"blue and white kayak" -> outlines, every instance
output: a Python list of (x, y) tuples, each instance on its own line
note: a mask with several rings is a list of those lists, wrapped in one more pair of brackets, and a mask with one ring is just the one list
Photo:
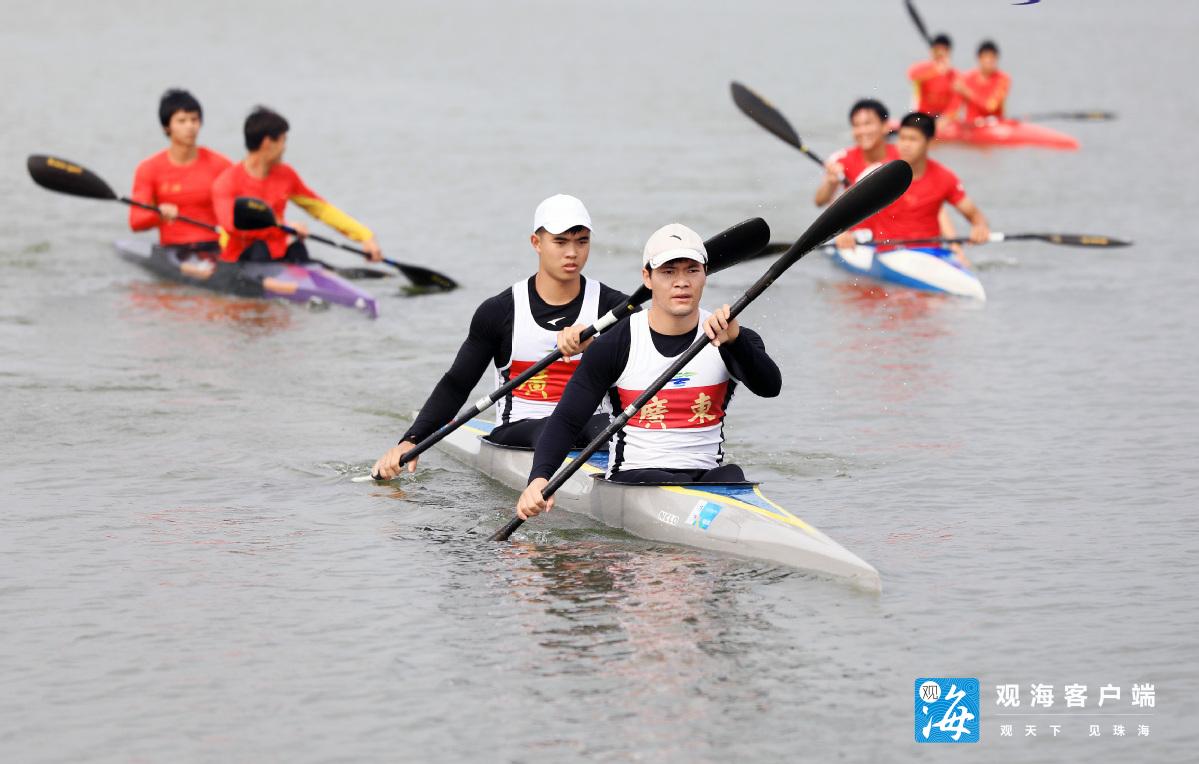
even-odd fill
[[(586, 515), (641, 538), (699, 548), (742, 557), (764, 560), (844, 580), (868, 591), (879, 591), (882, 585), (876, 569), (801, 519), (764, 496), (757, 483), (705, 484), (629, 484), (606, 481), (607, 452), (597, 453), (555, 493), (555, 508)], [(477, 417), (444, 438), (437, 447), (460, 461), (516, 491), (524, 490), (533, 460), (533, 450), (496, 445), (482, 439), (495, 425)]]
[(940, 293), (986, 301), (985, 291), (976, 274), (953, 259), (950, 250), (937, 248), (899, 249), (877, 254), (872, 246), (858, 245), (852, 249), (825, 248), (835, 264), (850, 273), (886, 284), (893, 284), (928, 292)]

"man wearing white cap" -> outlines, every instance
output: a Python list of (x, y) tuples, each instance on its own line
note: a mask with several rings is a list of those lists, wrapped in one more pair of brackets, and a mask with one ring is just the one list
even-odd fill
[[(454, 418), (489, 365), (494, 369), (496, 389), (558, 348), (565, 356), (496, 403), (497, 425), (487, 438), (505, 445), (532, 447), (578, 364), (578, 356), (590, 342), (579, 343), (580, 332), (608, 312), (624, 305), (629, 297), (580, 274), (588, 259), (592, 227), (590, 216), (581, 201), (572, 196), (559, 194), (543, 200), (535, 210), (530, 242), (539, 259), (538, 272), (484, 301), (475, 311), (468, 334), (449, 370), (444, 374), (401, 441), (376, 462), (373, 473), (389, 480), (400, 472), (399, 459), (417, 443)], [(582, 440), (590, 433), (598, 434), (609, 422), (607, 404), (593, 408), (593, 416), (583, 429)], [(409, 471), (414, 471), (418, 459), (408, 462)]]
[(643, 255), (643, 284), (652, 291), (651, 307), (606, 331), (585, 354), (538, 440), (529, 484), (517, 503), (517, 515), (525, 519), (552, 507), (540, 495), (550, 476), (558, 469), (598, 403), (607, 398), (614, 408), (625, 408), (704, 332), (713, 341), (631, 419), (610, 443), (608, 480), (637, 483), (743, 482), (744, 474), (738, 465), (724, 463), (724, 416), (738, 382), (763, 398), (779, 395), (782, 376), (757, 333), (730, 319), (728, 304), (710, 313), (699, 308), (706, 280), (707, 255), (701, 236), (685, 226), (671, 223), (655, 232), (647, 242)]

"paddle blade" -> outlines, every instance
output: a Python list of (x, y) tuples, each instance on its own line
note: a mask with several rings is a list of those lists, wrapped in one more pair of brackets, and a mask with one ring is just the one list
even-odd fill
[(457, 282), (448, 276), (424, 267), (387, 260), (386, 262), (396, 267), (412, 282), (411, 289), (416, 290), (414, 293), (443, 292), (450, 291), (458, 287)]
[(275, 215), (269, 206), (262, 200), (251, 197), (238, 197), (234, 204), (234, 227), (240, 230), (259, 230), (274, 227), (276, 223)]
[(783, 269), (808, 252), (889, 205), (896, 200), (906, 191), (912, 180), (911, 166), (903, 160), (894, 160), (861, 178), (851, 186), (832, 203), (791, 247), (775, 267), (784, 262)]
[(730, 86), (734, 103), (744, 114), (769, 132), (790, 145), (802, 151), (804, 150), (802, 141), (787, 119), (770, 103), (747, 87), (737, 82), (732, 82)]
[(1049, 112), (1032, 114), (1021, 118), (1027, 121), (1044, 121), (1057, 120), (1080, 121), (1114, 121), (1117, 117), (1116, 112), (1096, 110), (1094, 111), (1069, 111)]
[(770, 228), (764, 219), (759, 217), (749, 219), (737, 224), (706, 240), (705, 245), (708, 256), (709, 273), (717, 272), (759, 255), (769, 242)]
[(30, 175), (36, 183), (46, 189), (79, 197), (107, 200), (117, 200), (117, 195), (105, 181), (87, 169), (77, 164), (58, 157), (35, 154), (28, 157), (27, 168)]

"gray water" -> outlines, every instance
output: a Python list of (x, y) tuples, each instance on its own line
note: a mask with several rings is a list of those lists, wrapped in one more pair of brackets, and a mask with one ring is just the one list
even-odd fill
[[(818, 153), (849, 143), (844, 113), (852, 98), (874, 93), (900, 111), (908, 96), (902, 72), (923, 50), (899, 3), (499, 3), (3, 3), (0, 117), (0, 433), (0, 682), (0, 758), (6, 761), (545, 761), (780, 760), (1163, 761), (1189, 758), (1196, 679), (1196, 385), (1193, 143), (1199, 112), (1187, 74), (1198, 13), (1192, 3), (1043, 2), (1035, 6), (920, 0), (929, 25), (956, 33), (961, 66), (980, 37), (996, 36), (1015, 81), (1012, 111), (1114, 108), (1118, 122), (1060, 125), (1082, 140), (1081, 152), (939, 150), (999, 231), (1093, 231), (1137, 240), (1133, 249), (1093, 251), (1014, 243), (972, 250), (990, 297), (986, 305), (855, 288), (816, 255), (800, 262), (742, 317), (762, 332), (786, 379), (779, 400), (739, 397), (729, 420), (729, 450), (770, 495), (880, 569), (884, 590), (877, 597), (791, 570), (642, 541), (560, 512), (536, 521), (510, 546), (483, 541), (511, 512), (514, 494), (433, 453), (416, 476), (386, 487), (353, 482), (398, 436), (454, 353), (475, 305), (535, 268), (526, 230), (536, 201), (558, 191), (583, 197), (596, 220), (590, 275), (632, 290), (642, 241), (659, 225), (677, 219), (709, 235), (751, 215), (766, 216), (778, 240), (797, 236), (810, 221), (818, 168), (741, 117), (727, 97), (730, 78), (768, 94)], [(162, 284), (113, 256), (110, 241), (125, 236), (123, 207), (47, 194), (24, 176), (25, 154), (50, 151), (80, 161), (125, 191), (137, 160), (163, 146), (154, 116), (159, 92), (176, 84), (191, 88), (205, 103), (204, 143), (236, 156), (244, 112), (265, 101), (292, 121), (288, 159), (329, 199), (374, 227), (388, 255), (442, 269), (465, 284), (451, 295), (410, 298), (378, 281), (382, 318), (245, 301)], [(1001, 738), (993, 685), (1030, 683), (1065, 684), (1122, 685), (1126, 712), (1132, 683), (1154, 683), (1152, 717), (1123, 717), (1129, 736), (1087, 739), (1088, 717), (1060, 718), (1063, 732)], [(913, 743), (912, 685), (917, 676), (976, 676), (982, 684), (982, 742), (950, 750)], [(766, 266), (761, 263), (720, 274), (709, 283), (708, 304), (732, 301)]]

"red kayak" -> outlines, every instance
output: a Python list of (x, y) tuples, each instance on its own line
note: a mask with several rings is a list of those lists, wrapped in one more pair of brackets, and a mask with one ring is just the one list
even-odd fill
[(1013, 119), (985, 118), (973, 124), (960, 121), (953, 122), (943, 121), (938, 125), (937, 140), (980, 146), (1029, 146), (1067, 150), (1079, 149), (1079, 141), (1072, 136), (1034, 123)]

